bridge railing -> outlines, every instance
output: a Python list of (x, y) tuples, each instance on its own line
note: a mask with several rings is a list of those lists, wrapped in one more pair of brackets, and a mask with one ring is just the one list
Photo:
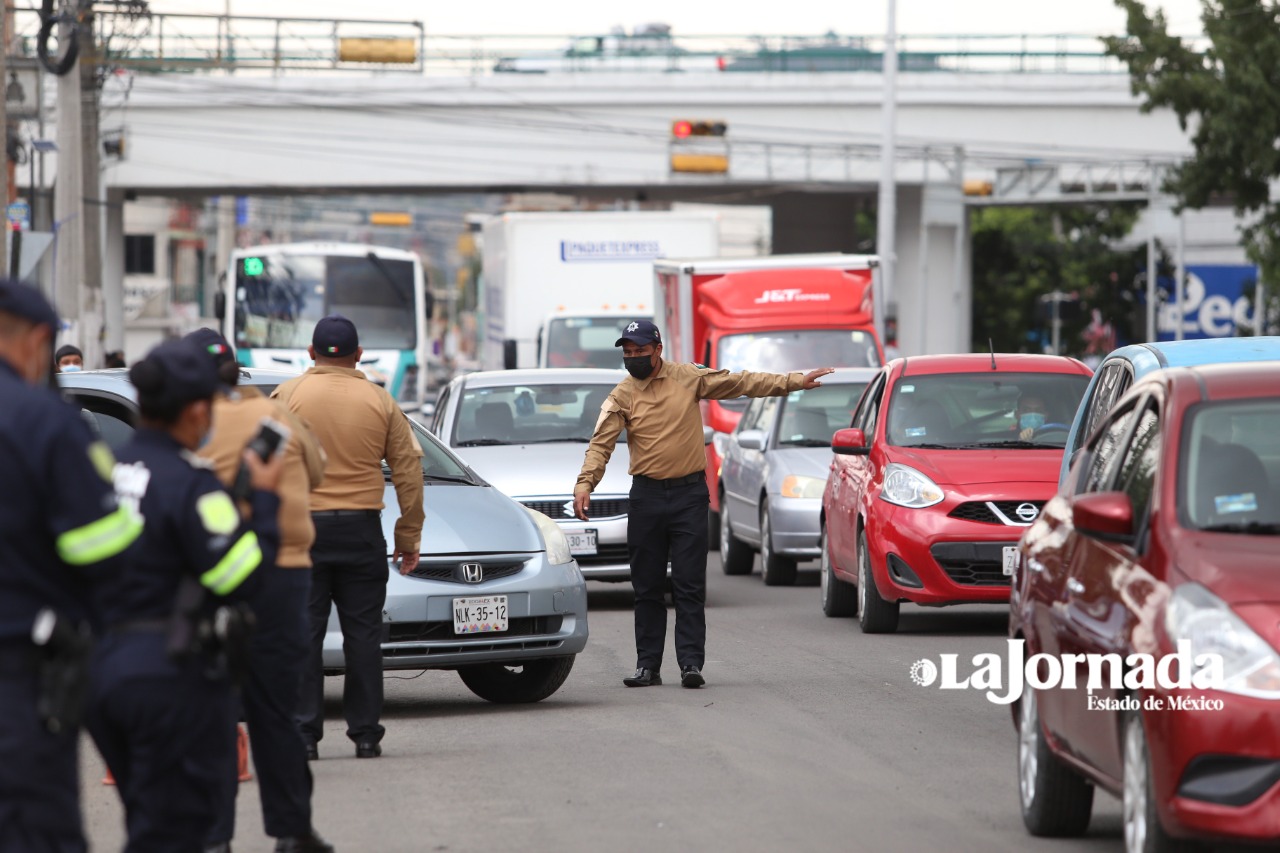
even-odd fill
[[(628, 72), (789, 73), (880, 72), (885, 45), (883, 35), (673, 35), (664, 27), (595, 35), (454, 35), (433, 33), (420, 21), (303, 18), (152, 13), (128, 4), (98, 12), (98, 31), (107, 64), (144, 71), (243, 71), (263, 73), (370, 70), (451, 76)], [(898, 38), (899, 67), (905, 72), (1114, 74), (1125, 70), (1117, 60), (1105, 54), (1099, 36), (1086, 34), (994, 35), (911, 35)], [(39, 17), (36, 7), (16, 9), (16, 52), (34, 56)]]

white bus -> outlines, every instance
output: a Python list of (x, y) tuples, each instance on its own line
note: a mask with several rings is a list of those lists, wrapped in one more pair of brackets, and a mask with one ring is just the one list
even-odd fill
[(424, 400), (428, 341), (424, 273), (418, 257), (410, 251), (361, 244), (310, 242), (259, 246), (236, 250), (231, 254), (225, 289), (218, 296), (217, 312), (228, 340), (233, 342), (240, 362), (249, 367), (305, 370), (312, 365), (307, 351), (317, 321), (330, 314), (341, 314), (356, 324), (363, 353), (358, 368), (407, 406)]

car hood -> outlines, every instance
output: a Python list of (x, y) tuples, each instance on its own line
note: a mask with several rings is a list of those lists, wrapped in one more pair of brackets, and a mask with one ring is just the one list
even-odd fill
[[(450, 448), (482, 477), (505, 494), (514, 498), (571, 495), (583, 464), (588, 444), (566, 442), (556, 443)], [(630, 492), (629, 455), (627, 444), (619, 443), (615, 448), (602, 480), (594, 490), (597, 495), (611, 494), (626, 495)]]
[[(421, 553), (428, 556), (454, 554), (539, 552), (545, 549), (541, 536), (528, 512), (496, 489), (488, 486), (431, 484), (424, 487), (424, 523), (421, 540)], [(385, 509), (382, 515), (382, 525), (389, 552), (394, 549), (394, 527), (401, 514), (393, 487), (388, 483), (384, 496)]]
[(825, 480), (828, 475), (833, 456), (832, 450), (826, 447), (778, 447), (770, 452), (774, 474), (809, 476)]
[(1277, 537), (1179, 530), (1174, 537), (1172, 552), (1177, 555), (1175, 561), (1176, 571), (1184, 580), (1199, 583), (1231, 606), (1280, 602), (1280, 568), (1276, 563)]
[(900, 447), (891, 447), (887, 460), (913, 467), (940, 485), (965, 486), (999, 483), (1042, 483), (1056, 486), (1063, 452), (1061, 448), (1034, 448), (979, 450), (916, 450)]

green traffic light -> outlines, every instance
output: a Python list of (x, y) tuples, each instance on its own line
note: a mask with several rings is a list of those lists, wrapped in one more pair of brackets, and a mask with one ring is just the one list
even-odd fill
[(257, 257), (251, 257), (245, 259), (243, 263), (243, 270), (245, 275), (250, 276), (261, 276), (265, 271), (265, 266), (263, 260)]

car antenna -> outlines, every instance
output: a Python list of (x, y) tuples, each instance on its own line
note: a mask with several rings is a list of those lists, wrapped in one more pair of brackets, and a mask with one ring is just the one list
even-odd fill
[(994, 352), (993, 339), (989, 337), (989, 349), (991, 356), (991, 367), (992, 371), (997, 370), (997, 366)]

